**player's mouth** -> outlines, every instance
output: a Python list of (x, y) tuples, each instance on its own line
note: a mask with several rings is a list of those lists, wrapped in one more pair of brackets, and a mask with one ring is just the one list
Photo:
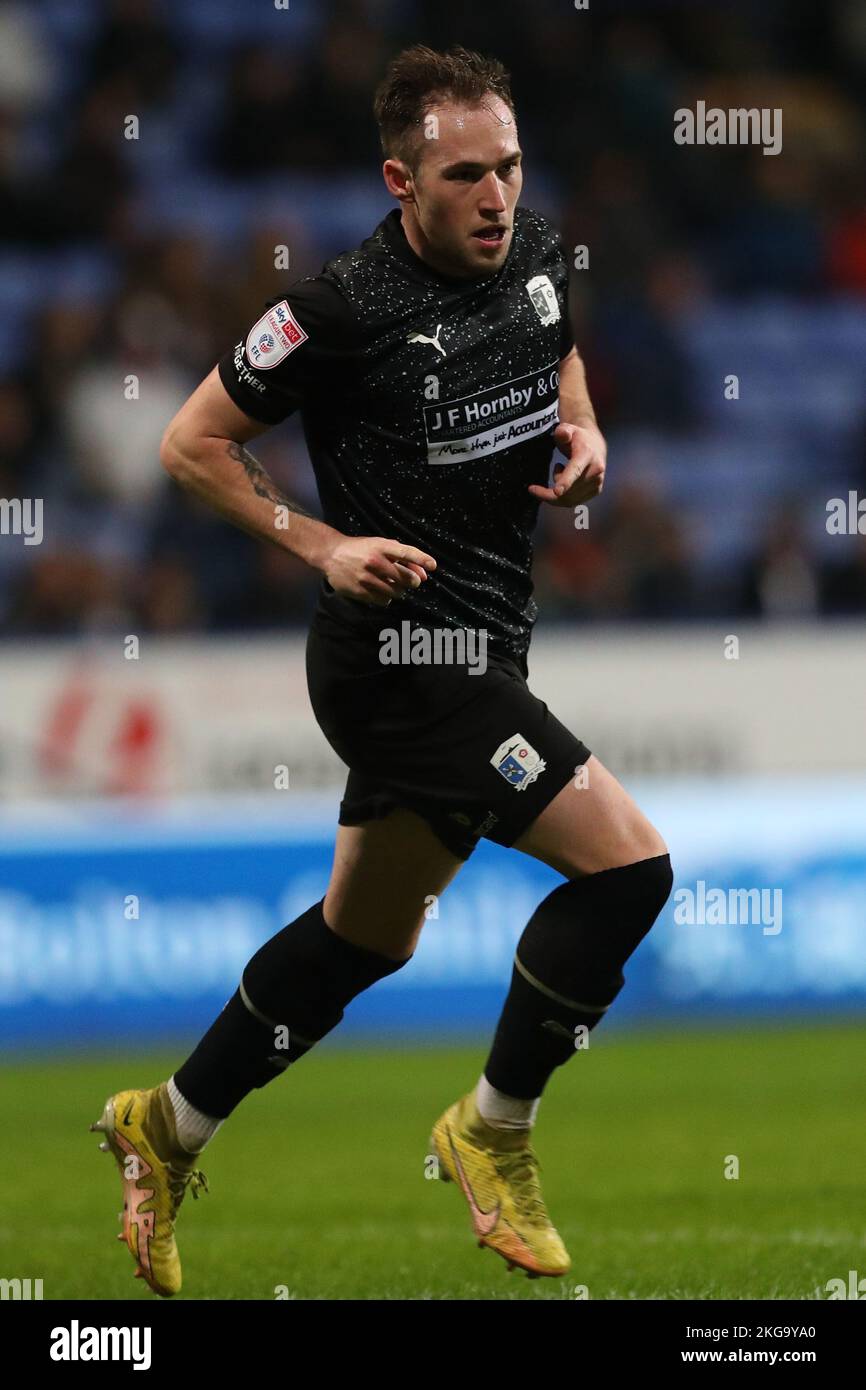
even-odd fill
[(482, 244), (494, 246), (500, 245), (503, 241), (507, 230), (505, 226), (487, 226), (472, 233), (473, 238), (480, 241)]

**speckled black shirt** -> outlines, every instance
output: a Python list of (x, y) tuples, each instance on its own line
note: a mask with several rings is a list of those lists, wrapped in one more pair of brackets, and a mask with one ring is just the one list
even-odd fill
[[(344, 534), (388, 537), (417, 546), (437, 559), (438, 567), (420, 587), (399, 601), (399, 614), (420, 625), (485, 630), (489, 649), (525, 656), (537, 610), (531, 593), (532, 534), (540, 504), (527, 490), (529, 483), (548, 484), (553, 448), (551, 433), (558, 417), (558, 367), (573, 345), (567, 307), (568, 267), (560, 236), (546, 220), (533, 210), (517, 208), (508, 256), (496, 274), (475, 280), (456, 280), (432, 270), (409, 246), (396, 208), (357, 249), (330, 260), (319, 275), (301, 280), (268, 306), (249, 334), (219, 360), (220, 378), (235, 404), (255, 420), (275, 425), (299, 408), (326, 522)], [(383, 610), (336, 594), (323, 579), (319, 605), (357, 627), (380, 628)]]

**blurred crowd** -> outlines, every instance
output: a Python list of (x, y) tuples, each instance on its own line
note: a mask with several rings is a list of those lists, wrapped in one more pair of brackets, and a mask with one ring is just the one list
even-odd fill
[[(469, 7), (453, 0), (293, 0), (286, 10), (186, 1), (45, 2), (0, 10), (0, 499), (44, 498), (46, 538), (36, 547), (0, 534), (0, 623), (9, 636), (112, 630), (167, 633), (262, 628), (305, 622), (319, 579), (300, 562), (241, 533), (183, 494), (158, 465), (159, 436), (176, 409), (276, 292), (367, 234), (387, 209), (371, 97), (391, 53), (415, 39), (444, 47), (455, 41), (498, 55), (511, 71), (528, 171), (524, 201), (553, 217), (570, 247), (589, 247), (589, 268), (572, 273), (572, 320), (610, 452), (610, 484), (581, 529), (569, 514), (542, 507), (536, 555), (537, 594), (546, 619), (647, 619), (866, 613), (866, 536), (830, 537), (824, 523), (825, 501), (866, 481), (866, 207), (866, 14), (860, 0), (670, 5), (621, 1), (580, 11), (550, 0)], [(703, 99), (709, 106), (782, 108), (784, 153), (674, 145), (673, 111)], [(722, 400), (724, 374), (738, 371), (737, 332), (757, 304), (771, 305), (780, 366), (768, 373), (756, 408), (754, 378), (741, 380), (742, 402)], [(258, 440), (253, 450), (280, 484), (309, 508), (317, 501), (297, 419)], [(274, 246), (291, 246), (291, 270), (274, 268)], [(348, 211), (334, 208), (348, 188), (364, 188)], [(752, 491), (752, 457), (760, 456), (761, 495)], [(133, 115), (139, 138), (123, 138)]]

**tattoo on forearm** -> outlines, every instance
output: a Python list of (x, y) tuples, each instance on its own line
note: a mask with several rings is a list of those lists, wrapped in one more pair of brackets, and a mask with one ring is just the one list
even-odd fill
[(277, 487), (258, 461), (238, 442), (230, 441), (227, 446), (227, 453), (233, 460), (241, 464), (257, 495), (290, 512), (304, 516), (312, 516), (302, 506), (288, 498)]

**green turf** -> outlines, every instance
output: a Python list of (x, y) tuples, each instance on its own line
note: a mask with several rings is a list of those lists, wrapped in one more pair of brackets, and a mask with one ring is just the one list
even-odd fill
[[(244, 1101), (201, 1159), (212, 1191), (184, 1204), (178, 1226), (187, 1298), (272, 1299), (281, 1284), (297, 1299), (571, 1299), (582, 1284), (592, 1298), (814, 1298), (830, 1278), (866, 1273), (866, 1218), (864, 1108), (863, 1034), (856, 1025), (759, 1029), (732, 1024), (726, 1031), (598, 1036), (555, 1076), (542, 1105), (535, 1139), (548, 1206), (572, 1255), (573, 1271), (563, 1280), (530, 1280), (473, 1242), (464, 1201), (454, 1187), (424, 1178), (430, 1122), (478, 1076), (485, 1048), (352, 1050), (330, 1040), (281, 1079)], [(112, 1090), (157, 1083), (186, 1055), (182, 1047), (173, 1053), (19, 1063), (0, 1068), (0, 1277), (43, 1278), (45, 1299), (152, 1298), (116, 1235), (120, 1185), (111, 1157), (99, 1153), (87, 1126)], [(739, 1181), (723, 1178), (726, 1155), (740, 1159)]]

